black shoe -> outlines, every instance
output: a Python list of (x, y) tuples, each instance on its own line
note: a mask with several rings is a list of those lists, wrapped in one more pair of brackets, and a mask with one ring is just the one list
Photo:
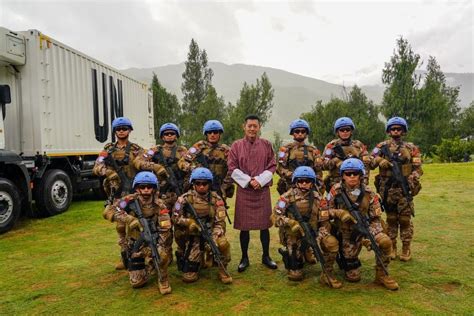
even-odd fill
[(245, 258), (242, 258), (240, 262), (238, 267), (238, 271), (239, 273), (245, 271), (249, 266), (249, 261), (248, 257), (243, 257)]
[(262, 264), (263, 264), (269, 268), (272, 269), (277, 269), (278, 267), (276, 263), (269, 257), (271, 256), (262, 256)]

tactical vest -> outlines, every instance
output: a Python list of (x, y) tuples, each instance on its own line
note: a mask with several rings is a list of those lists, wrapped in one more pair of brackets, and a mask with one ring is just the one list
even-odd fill
[[(355, 158), (362, 159), (361, 155), (362, 151), (357, 147), (352, 145), (352, 140), (347, 144), (343, 144), (339, 143), (335, 144), (332, 148), (332, 152), (333, 151), (335, 156), (340, 159), (343, 160), (350, 158)], [(340, 179), (340, 172), (339, 168), (334, 168), (330, 170), (330, 177), (335, 179), (334, 180), (333, 182), (338, 182)], [(341, 148), (340, 150), (336, 148)]]
[(199, 153), (196, 159), (202, 166), (209, 169), (213, 173), (214, 179), (213, 183), (212, 190), (220, 192), (220, 188), (221, 184), (227, 173), (227, 164), (224, 149), (218, 145), (219, 146), (213, 147), (207, 147), (203, 148), (201, 153)]
[[(409, 176), (413, 172), (412, 159), (411, 154), (409, 149), (405, 145), (402, 141), (402, 143), (396, 147), (394, 143), (387, 143), (383, 145), (388, 147), (393, 156), (399, 164), (402, 175), (405, 177)], [(380, 176), (385, 177), (392, 177), (392, 172), (391, 168), (387, 169), (384, 168), (380, 168)]]
[[(157, 146), (157, 150), (152, 157), (152, 162), (163, 165), (165, 168), (167, 167), (171, 168), (175, 176), (178, 181), (178, 185), (182, 186), (182, 181), (185, 176), (183, 172), (179, 169), (177, 163), (180, 159), (176, 156), (178, 147), (176, 144), (171, 151), (169, 156), (166, 155), (162, 145)], [(164, 192), (168, 192), (168, 189), (165, 189)], [(169, 190), (173, 190), (170, 187)]]
[[(118, 171), (123, 170), (128, 178), (132, 179), (135, 175), (135, 173), (130, 162), (130, 154), (132, 147), (134, 144), (129, 141), (124, 149), (117, 147), (117, 143), (113, 144), (107, 151), (108, 157), (114, 160), (119, 170), (115, 170)], [(113, 161), (109, 165), (113, 166)]]
[[(304, 221), (309, 222), (311, 215), (314, 210), (313, 210), (315, 203), (314, 193), (313, 191), (309, 191), (306, 197), (307, 198), (297, 198), (297, 190), (292, 188), (291, 195), (289, 198), (290, 203), (294, 203), (302, 216)], [(286, 215), (287, 216), (293, 219), (293, 217), (288, 211)]]
[(287, 156), (287, 165), (291, 171), (293, 171), (297, 168), (301, 166), (305, 166), (312, 167), (314, 162), (314, 160), (313, 153), (308, 151), (308, 145), (305, 144), (301, 147), (299, 146), (291, 148), (291, 147), (288, 148), (289, 152)]
[(208, 202), (205, 201), (200, 199), (195, 199), (194, 193), (192, 193), (188, 194), (185, 198), (188, 203), (193, 206), (196, 211), (197, 215), (202, 219), (204, 219), (212, 225), (214, 221), (216, 211), (215, 208), (215, 202), (210, 192), (209, 191), (208, 196)]

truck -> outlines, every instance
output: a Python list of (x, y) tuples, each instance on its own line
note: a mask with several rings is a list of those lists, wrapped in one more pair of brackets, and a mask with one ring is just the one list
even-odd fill
[(0, 26), (0, 233), (4, 233), (12, 228), (22, 213), (31, 216), (51, 216), (67, 211), (75, 194), (92, 189), (98, 194), (101, 190), (101, 180), (91, 173), (98, 154), (106, 143), (116, 141), (111, 125), (114, 118), (124, 116), (130, 118), (134, 127), (130, 140), (149, 148), (155, 143), (154, 136), (152, 97), (147, 85), (36, 30), (15, 32)]

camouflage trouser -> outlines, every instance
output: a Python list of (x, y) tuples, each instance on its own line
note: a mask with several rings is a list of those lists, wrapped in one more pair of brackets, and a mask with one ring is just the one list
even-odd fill
[(403, 242), (409, 242), (412, 240), (414, 232), (412, 217), (413, 202), (411, 202), (411, 208), (409, 203), (405, 197), (404, 197), (400, 188), (390, 188), (387, 195), (386, 202), (386, 207), (388, 230), (388, 234), (391, 239), (396, 240), (398, 234), (398, 230), (400, 230), (400, 237)]
[[(363, 245), (369, 245), (371, 242), (364, 241), (360, 238), (353, 242), (351, 240), (351, 232), (342, 232), (342, 251), (345, 259), (350, 267), (351, 263), (358, 262), (358, 257)], [(379, 232), (375, 234), (374, 238), (382, 253), (382, 262), (386, 267), (390, 262), (390, 255), (392, 248), (392, 244), (389, 237), (383, 232)], [(379, 266), (382, 265), (376, 259), (376, 265)]]
[[(130, 250), (129, 257), (129, 262), (128, 266), (130, 282), (132, 286), (145, 284), (150, 274), (155, 268), (153, 262), (152, 253), (150, 248), (143, 245), (140, 246), (137, 251), (133, 251), (136, 247), (134, 240), (128, 240), (128, 246)], [(171, 261), (171, 251), (172, 235), (168, 230), (167, 232), (160, 232), (157, 244), (157, 248), (160, 258), (159, 268), (163, 280), (167, 280), (168, 276), (168, 267)]]
[[(185, 238), (185, 242), (184, 261), (188, 263), (184, 265), (189, 267), (182, 272), (198, 272), (200, 267), (204, 265), (209, 260), (212, 267), (213, 260), (210, 256), (210, 251), (209, 246), (203, 244), (201, 236), (193, 235), (187, 235), (182, 237)], [(226, 237), (227, 236), (213, 236), (213, 239), (217, 246), (223, 258), (223, 263), (225, 267), (230, 261), (231, 259), (230, 249), (230, 245)]]
[[(283, 256), (288, 256), (283, 258), (287, 270), (293, 270), (298, 271), (303, 268), (304, 261), (311, 262), (315, 257), (311, 248), (306, 245), (301, 236), (295, 236), (286, 232), (284, 228), (279, 231), (282, 231), (282, 237), (281, 244), (286, 247), (288, 253), (284, 254), (280, 252)], [(338, 249), (338, 242), (336, 238), (329, 234), (324, 235), (326, 236), (319, 236), (317, 239), (319, 242), (322, 253), (326, 263), (326, 267), (328, 271), (332, 271)]]

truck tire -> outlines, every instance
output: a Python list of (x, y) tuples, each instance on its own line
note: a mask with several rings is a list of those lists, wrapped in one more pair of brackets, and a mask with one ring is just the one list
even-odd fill
[(10, 230), (18, 219), (20, 215), (21, 211), (20, 195), (17, 187), (9, 180), (4, 178), (0, 178), (0, 234), (4, 233)]
[(67, 173), (59, 169), (52, 169), (45, 172), (35, 192), (35, 198), (36, 206), (43, 216), (53, 216), (65, 212), (69, 207), (72, 201), (73, 193), (71, 181)]

